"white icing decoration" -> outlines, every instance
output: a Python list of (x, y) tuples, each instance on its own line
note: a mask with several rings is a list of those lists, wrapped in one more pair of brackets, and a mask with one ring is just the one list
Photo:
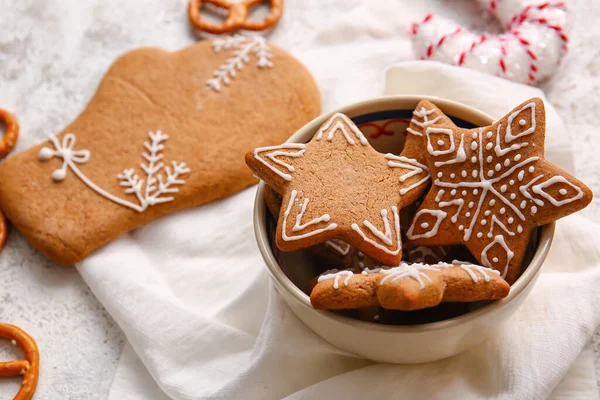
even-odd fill
[(368, 142), (364, 135), (352, 121), (345, 115), (341, 113), (336, 113), (321, 127), (315, 136), (316, 140), (321, 140), (324, 133), (329, 130), (329, 132), (326, 138), (328, 141), (332, 141), (336, 132), (341, 131), (347, 141), (352, 146), (355, 142), (340, 119), (344, 121), (349, 127), (351, 131), (359, 140), (362, 145), (367, 145)]
[[(512, 151), (515, 151), (527, 146), (528, 146), (528, 142), (514, 144), (508, 147), (504, 148), (500, 147), (500, 140), (501, 134), (500, 132), (502, 124), (498, 124), (496, 139), (496, 145), (494, 149), (496, 156), (501, 157)], [(522, 157), (519, 155), (514, 157), (515, 161), (517, 161)], [(506, 140), (507, 144), (509, 142)]]
[(239, 34), (222, 38), (217, 38), (213, 40), (213, 49), (216, 54), (224, 50), (233, 50), (233, 55), (224, 62), (213, 74), (213, 78), (209, 79), (206, 84), (211, 89), (216, 92), (220, 92), (223, 85), (228, 86), (237, 75), (239, 71), (242, 71), (245, 65), (249, 63), (251, 55), (255, 55), (257, 61), (256, 66), (259, 68), (269, 68), (273, 66), (272, 59), (272, 53), (265, 39), (260, 36), (247, 37)]
[(510, 262), (514, 256), (514, 254), (507, 245), (505, 241), (504, 236), (500, 235), (496, 235), (493, 241), (486, 246), (482, 252), (481, 257), (482, 264), (489, 268), (493, 268), (487, 257), (488, 252), (493, 246), (497, 244), (502, 247), (506, 254), (506, 262), (503, 268), (502, 276), (504, 278), (508, 271), (508, 267)]
[[(535, 131), (536, 127), (536, 119), (535, 115), (536, 111), (536, 103), (532, 102), (525, 105), (520, 109), (512, 113), (509, 117), (507, 121), (507, 125), (505, 138), (505, 142), (509, 143), (515, 140), (524, 136), (529, 135)], [(512, 128), (512, 123), (515, 118), (522, 112), (527, 109), (531, 109), (531, 126), (523, 132), (513, 135)]]
[(173, 161), (171, 166), (164, 166), (162, 151), (164, 147), (163, 143), (169, 137), (160, 131), (149, 132), (150, 140), (143, 143), (146, 151), (141, 154), (144, 159), (140, 166), (147, 176), (146, 180), (139, 178), (133, 168), (127, 169), (116, 176), (126, 194), (132, 194), (137, 197), (139, 204), (120, 198), (99, 187), (83, 174), (76, 164), (86, 164), (92, 154), (87, 150), (73, 150), (76, 140), (75, 133), (66, 133), (61, 144), (53, 134), (49, 138), (55, 149), (43, 147), (38, 154), (38, 160), (47, 161), (54, 157), (63, 158), (63, 163), (61, 168), (54, 171), (52, 175), (53, 179), (58, 181), (65, 179), (68, 167), (86, 185), (100, 195), (118, 204), (132, 209), (138, 212), (142, 212), (151, 206), (175, 200), (167, 194), (177, 193), (179, 189), (172, 186), (181, 185), (185, 183), (180, 177), (190, 172), (185, 163)]
[(451, 221), (456, 224), (458, 217), (458, 216), (464, 205), (464, 200), (462, 199), (455, 199), (451, 201), (442, 202), (438, 203), (440, 208), (456, 205), (458, 206), (456, 213), (451, 217)]
[(493, 269), (456, 260), (451, 263), (440, 262), (436, 264), (414, 263), (407, 263), (403, 261), (397, 266), (389, 269), (379, 269), (367, 272), (363, 271), (363, 274), (375, 273), (379, 273), (385, 276), (379, 281), (379, 285), (384, 285), (388, 280), (391, 285), (401, 279), (408, 278), (415, 280), (419, 284), (420, 289), (424, 289), (427, 282), (432, 283), (431, 279), (425, 272), (427, 271), (438, 272), (445, 269), (454, 268), (459, 268), (465, 271), (476, 284), (480, 279), (475, 272), (479, 273), (485, 282), (491, 282), (491, 276), (487, 274), (500, 275), (499, 271)]
[[(296, 199), (297, 194), (297, 190), (292, 190), (289, 202), (285, 212), (284, 211), (284, 216), (282, 228), (282, 240), (289, 241), (297, 240), (312, 236), (327, 231), (332, 230), (337, 228), (337, 224), (333, 223), (330, 224), (326, 227), (299, 235), (288, 236), (286, 232), (287, 228), (287, 219), (291, 211), (293, 205)], [(300, 224), (300, 222), (310, 199), (305, 199), (301, 207), (301, 212), (296, 217), (296, 222), (292, 229), (292, 232), (303, 230), (313, 225), (323, 222), (328, 222), (330, 218), (329, 214), (325, 214), (304, 224)]]
[(437, 202), (440, 202), (445, 192), (443, 189), (440, 189), (437, 194), (435, 198), (436, 203)]
[(339, 286), (339, 281), (341, 277), (345, 277), (343, 282), (346, 287), (354, 274), (352, 271), (346, 270), (341, 270), (343, 271), (338, 271), (334, 273), (324, 274), (320, 276), (317, 281), (320, 283), (327, 280), (334, 279), (333, 288), (338, 290)]
[[(533, 201), (540, 206), (544, 205), (543, 201), (540, 200), (533, 197), (529, 191), (529, 187), (539, 180), (543, 178), (543, 175), (539, 175), (531, 180), (530, 182), (525, 185), (519, 187), (520, 192), (528, 199)], [(525, 208), (522, 205), (521, 208)], [(520, 172), (523, 173), (523, 171)]]
[[(435, 164), (436, 167), (439, 167), (443, 165), (453, 164), (461, 162), (464, 162), (466, 159), (466, 153), (464, 149), (464, 135), (463, 135), (460, 142), (457, 153), (455, 158), (447, 161), (436, 161)], [(452, 144), (452, 149), (454, 144), (453, 139), (452, 138), (451, 142)], [(439, 142), (445, 143), (442, 141), (438, 141), (438, 145), (439, 144)], [(428, 132), (429, 134), (429, 129), (433, 129), (432, 128), (428, 128)]]
[(448, 268), (453, 265), (444, 263), (443, 264), (431, 265), (419, 263), (415, 263), (409, 264), (405, 262), (401, 262), (397, 267), (382, 270), (380, 273), (386, 275), (380, 280), (379, 284), (382, 285), (389, 280), (392, 284), (403, 278), (410, 278), (418, 282), (421, 290), (425, 287), (425, 283), (422, 278), (426, 278), (430, 282), (432, 282), (431, 278), (422, 271), (438, 271), (443, 268)]
[[(447, 215), (447, 213), (441, 210), (434, 210), (422, 209), (417, 212), (413, 220), (412, 224), (407, 232), (407, 237), (412, 240), (420, 238), (428, 238), (432, 237), (436, 235), (440, 225), (443, 220)], [(435, 217), (436, 221), (431, 229), (421, 234), (415, 234), (413, 233), (415, 225), (417, 221), (421, 215), (431, 215)]]
[(532, 206), (531, 208), (531, 212), (532, 214), (536, 214), (537, 212), (537, 208), (536, 206)]
[[(455, 145), (453, 132), (451, 129), (445, 128), (429, 127), (426, 129), (427, 141), (427, 149), (429, 153), (435, 156), (453, 153), (455, 149)], [(435, 150), (431, 143), (431, 133), (442, 133), (448, 135), (450, 142), (448, 150)], [(462, 149), (464, 152), (464, 145)]]
[(341, 240), (337, 239), (332, 239), (334, 240), (329, 240), (325, 242), (326, 246), (328, 246), (332, 248), (342, 255), (342, 256), (346, 256), (350, 251), (351, 249), (351, 245)]
[[(282, 156), (296, 158), (303, 156), (306, 148), (305, 144), (299, 143), (285, 143), (278, 146), (271, 146), (258, 148), (254, 150), (254, 157), (282, 178), (288, 181), (292, 180), (291, 174), (286, 173), (277, 168), (275, 164), (285, 168), (290, 172), (294, 172), (295, 170), (293, 166), (277, 158), (278, 156)], [(266, 157), (270, 159), (272, 162), (271, 164), (261, 157), (261, 153), (265, 153)], [(284, 150), (298, 150), (293, 152), (287, 151), (281, 151)]]
[[(392, 210), (394, 223), (394, 231), (392, 231), (388, 218), (388, 209), (381, 210), (381, 215), (384, 227), (384, 233), (377, 228), (368, 220), (363, 221), (363, 224), (370, 230), (372, 234), (380, 240), (386, 245), (384, 246), (372, 239), (366, 236), (360, 227), (355, 223), (351, 224), (351, 228), (358, 233), (359, 233), (363, 240), (369, 243), (375, 247), (391, 255), (396, 255), (402, 250), (401, 241), (400, 224), (398, 210), (397, 206), (392, 206)], [(392, 250), (387, 247), (393, 245), (393, 234), (396, 238), (396, 249)]]
[(415, 175), (425, 173), (425, 176), (417, 182), (407, 187), (400, 189), (400, 194), (404, 195), (411, 190), (427, 182), (430, 178), (430, 172), (428, 167), (420, 163), (415, 159), (409, 158), (402, 156), (397, 156), (388, 153), (384, 157), (389, 160), (387, 165), (392, 168), (403, 168), (410, 171), (406, 173), (399, 178), (400, 182), (403, 182)]
[[(516, 234), (508, 229), (494, 214), (491, 219), (491, 221), (490, 228), (488, 233), (488, 237), (492, 237), (493, 233), (493, 229), (495, 224), (501, 228), (503, 230), (510, 236), (514, 236)], [(509, 222), (511, 222), (512, 216), (510, 219), (509, 217)]]
[(478, 272), (483, 278), (485, 282), (490, 282), (491, 278), (488, 273), (494, 274), (499, 276), (500, 272), (494, 269), (488, 268), (482, 266), (460, 261), (456, 260), (452, 260), (452, 264), (459, 264), (461, 269), (465, 270), (476, 284), (480, 278), (474, 272)]
[[(532, 187), (532, 191), (537, 194), (547, 199), (552, 204), (557, 207), (570, 203), (580, 199), (585, 195), (581, 189), (570, 182), (562, 176), (555, 176), (542, 183)], [(553, 197), (549, 193), (544, 190), (550, 186), (559, 183), (563, 183), (573, 188), (576, 192), (575, 196), (568, 198), (559, 200)], [(564, 189), (562, 189), (558, 192), (562, 195), (566, 195), (567, 191)]]
[[(429, 120), (429, 116), (435, 112), (435, 109), (426, 110), (425, 107), (420, 107), (422, 109), (413, 111), (413, 115), (422, 119), (424, 121), (419, 121), (413, 117), (410, 122), (422, 128), (426, 128), (431, 125), (438, 121), (442, 116), (438, 116), (431, 120)], [(422, 133), (409, 127), (407, 129), (408, 132), (417, 136), (423, 136)]]
[(360, 273), (364, 275), (379, 273), (384, 269), (380, 267), (377, 267), (372, 269), (366, 268)]

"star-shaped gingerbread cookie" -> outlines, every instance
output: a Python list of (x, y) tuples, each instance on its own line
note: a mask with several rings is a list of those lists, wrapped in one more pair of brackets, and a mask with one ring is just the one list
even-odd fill
[(592, 200), (592, 191), (581, 182), (544, 159), (545, 113), (542, 99), (534, 98), (517, 107), (507, 115), (490, 126), (468, 130), (459, 128), (448, 120), (428, 126), (422, 139), (432, 177), (432, 186), (414, 218), (407, 234), (408, 240), (418, 245), (441, 245), (464, 244), (483, 266), (498, 270), (511, 285), (519, 274), (531, 232), (538, 226), (549, 223), (583, 208)]
[[(412, 190), (413, 185), (423, 179), (422, 172), (428, 173), (427, 167), (408, 157), (379, 153), (372, 148), (363, 134), (347, 116), (339, 113), (331, 117), (318, 131), (309, 143), (285, 143), (281, 145), (259, 148), (246, 155), (246, 161), (252, 170), (272, 188), (282, 196), (282, 205), (277, 225), (276, 244), (282, 251), (292, 251), (334, 239), (341, 239), (383, 264), (396, 265), (402, 260), (402, 249), (399, 210), (414, 201), (422, 192), (418, 190)], [(426, 186), (425, 181), (416, 186)]]

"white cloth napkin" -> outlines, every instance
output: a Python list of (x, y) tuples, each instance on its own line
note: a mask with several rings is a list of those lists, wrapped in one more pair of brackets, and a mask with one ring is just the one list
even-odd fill
[[(95, 294), (124, 331), (131, 347), (126, 346), (111, 391), (111, 399), (167, 398), (161, 392), (174, 399), (256, 399), (369, 398), (446, 399), (450, 398), (539, 399), (548, 397), (576, 360), (600, 324), (600, 276), (600, 226), (574, 215), (558, 222), (554, 243), (536, 287), (509, 324), (492, 339), (459, 355), (446, 360), (418, 365), (375, 364), (343, 353), (319, 338), (295, 317), (271, 286), (253, 237), (252, 212), (255, 188), (251, 188), (227, 199), (163, 218), (118, 239), (78, 264), (80, 272)], [(539, 90), (465, 70), (434, 63), (410, 62), (388, 69), (386, 92), (432, 94), (471, 104), (498, 118), (525, 98), (543, 95)], [(572, 155), (560, 119), (548, 104), (548, 157), (568, 170), (572, 168)], [(587, 352), (574, 374), (587, 384), (571, 384), (555, 392), (555, 398), (597, 398), (597, 389), (589, 380), (591, 369), (580, 366), (591, 359)], [(146, 368), (156, 383), (149, 379)]]

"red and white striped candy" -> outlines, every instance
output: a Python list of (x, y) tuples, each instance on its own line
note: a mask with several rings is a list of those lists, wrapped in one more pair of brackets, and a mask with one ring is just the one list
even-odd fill
[(568, 38), (568, 16), (564, 1), (506, 0), (477, 0), (485, 9), (501, 23), (505, 31), (499, 35), (475, 33), (449, 19), (429, 14), (422, 21), (413, 23), (411, 30), (414, 50), (419, 58), (441, 61), (449, 64), (467, 67), (519, 82), (533, 84), (542, 81), (551, 75), (567, 50)]

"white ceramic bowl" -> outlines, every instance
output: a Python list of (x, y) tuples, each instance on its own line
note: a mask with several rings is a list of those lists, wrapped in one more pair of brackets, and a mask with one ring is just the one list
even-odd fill
[[(531, 260), (520, 277), (512, 286), (508, 297), (488, 304), (454, 318), (426, 324), (401, 326), (371, 323), (325, 311), (313, 310), (308, 295), (298, 287), (306, 287), (306, 282), (316, 275), (311, 269), (310, 261), (301, 251), (285, 255), (286, 260), (284, 269), (278, 262), (270, 242), (269, 216), (264, 200), (264, 182), (258, 185), (254, 211), (255, 232), (258, 245), (277, 291), (297, 316), (317, 334), (340, 349), (375, 361), (394, 363), (419, 363), (441, 359), (455, 355), (483, 341), (499, 330), (500, 325), (506, 321), (518, 308), (534, 286), (553, 238), (554, 223), (540, 228), (536, 247)], [(403, 145), (403, 135), (393, 135), (394, 127), (403, 131), (402, 123), (406, 123), (419, 101), (423, 99), (431, 100), (456, 122), (465, 126), (484, 126), (492, 123), (492, 118), (476, 109), (454, 102), (438, 98), (410, 96), (386, 96), (349, 105), (311, 121), (289, 138), (288, 142), (308, 142), (324, 122), (335, 112), (343, 112), (351, 118), (364, 130), (375, 129), (370, 123), (377, 120), (385, 129), (374, 130), (370, 135), (366, 133), (372, 145), (379, 151), (386, 152), (392, 151), (398, 153)]]

